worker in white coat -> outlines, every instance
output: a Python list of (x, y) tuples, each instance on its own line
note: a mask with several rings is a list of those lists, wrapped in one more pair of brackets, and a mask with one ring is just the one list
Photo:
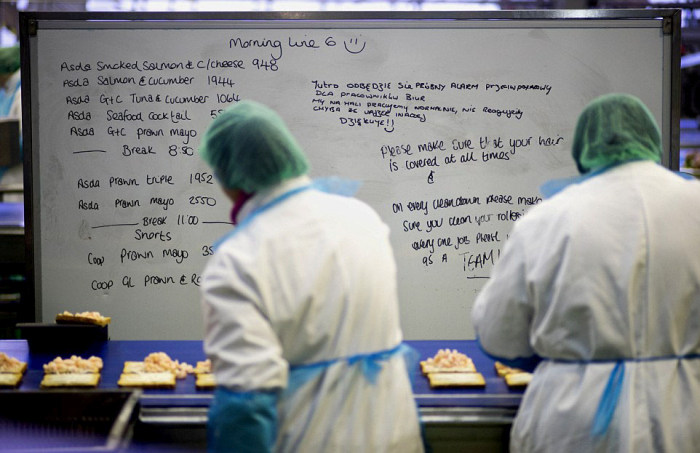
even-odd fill
[(21, 120), (21, 88), (20, 65), (20, 51), (18, 46), (8, 47), (0, 48), (0, 117), (5, 118), (13, 118)]
[[(21, 103), (20, 51), (18, 46), (0, 48), (0, 119), (15, 119), (19, 121), (20, 131), (20, 140), (18, 144), (20, 151), (19, 155), (20, 161), (0, 166), (0, 185), (23, 185), (23, 166), (21, 160), (21, 122), (22, 118)], [(5, 194), (1, 197), (3, 201), (23, 202), (23, 194)], [(0, 152), (4, 152), (14, 147), (3, 143), (0, 147)], [(2, 159), (3, 163), (11, 159), (6, 157)]]
[(414, 353), (403, 343), (398, 311), (396, 269), (388, 228), (368, 205), (352, 197), (335, 194), (309, 179), (307, 159), (278, 114), (258, 103), (246, 101), (235, 104), (215, 119), (206, 132), (200, 152), (233, 202), (232, 219), (236, 227), (218, 242), (202, 277), (202, 302), (205, 325), (204, 350), (212, 362), (217, 387), (209, 416), (208, 441), (209, 451), (380, 452), (419, 452), (423, 450), (418, 415), (407, 368)]
[(661, 155), (660, 134), (652, 115), (637, 97), (615, 93), (594, 100), (579, 116), (571, 152), (582, 175), (517, 220), (489, 280), (476, 300), (472, 316), (480, 345), (489, 355), (515, 365), (537, 364), (513, 425), (510, 446), (513, 452), (696, 452), (700, 446), (700, 211), (700, 182), (686, 180), (658, 164)]

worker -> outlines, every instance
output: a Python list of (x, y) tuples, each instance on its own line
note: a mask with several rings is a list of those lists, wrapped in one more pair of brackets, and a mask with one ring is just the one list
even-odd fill
[(12, 118), (21, 119), (21, 93), (20, 66), (20, 52), (18, 46), (0, 48), (0, 118)]
[(202, 302), (205, 325), (204, 349), (212, 364), (217, 386), (209, 415), (208, 442), (209, 451), (380, 452), (419, 452), (423, 450), (419, 421), (407, 366), (416, 359), (414, 352), (402, 342), (397, 299), (396, 265), (389, 239), (389, 229), (368, 205), (350, 196), (333, 193), (308, 178), (309, 161), (281, 118), (270, 108), (252, 101), (242, 101), (227, 109), (214, 120), (205, 133), (200, 152), (233, 204), (231, 215), (235, 228), (218, 242), (202, 277)]
[(535, 367), (512, 427), (510, 446), (512, 452), (692, 452), (700, 445), (700, 216), (700, 182), (687, 180), (658, 164), (661, 157), (660, 133), (652, 114), (638, 98), (625, 94), (609, 94), (593, 100), (578, 117), (571, 152), (581, 175), (517, 220), (488, 281), (476, 299), (471, 315), (480, 346), (491, 356), (514, 366)]
[[(0, 153), (8, 153), (0, 157), (0, 185), (23, 185), (23, 171), (21, 149), (21, 122), (22, 118), (21, 101), (20, 52), (18, 46), (0, 48), (0, 119), (16, 119), (19, 123), (19, 129), (17, 133), (19, 142), (14, 144), (0, 143)], [(3, 201), (22, 202), (23, 194), (7, 194), (1, 196)], [(19, 153), (11, 153), (19, 147)]]

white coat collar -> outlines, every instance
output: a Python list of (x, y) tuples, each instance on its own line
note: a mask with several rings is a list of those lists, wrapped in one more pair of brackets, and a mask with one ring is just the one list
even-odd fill
[(308, 176), (304, 175), (299, 177), (286, 180), (274, 186), (256, 193), (248, 200), (245, 203), (239, 212), (236, 219), (239, 224), (257, 208), (264, 205), (287, 192), (303, 186), (310, 185), (312, 181)]

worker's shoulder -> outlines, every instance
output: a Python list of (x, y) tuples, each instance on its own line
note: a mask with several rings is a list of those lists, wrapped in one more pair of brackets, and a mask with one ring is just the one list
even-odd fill
[(325, 216), (332, 216), (336, 218), (369, 218), (379, 219), (379, 215), (375, 209), (366, 202), (355, 197), (348, 196), (320, 191), (310, 191), (305, 197), (301, 197), (294, 203), (289, 203), (289, 211), (282, 215), (286, 215), (290, 212), (299, 212), (300, 209), (310, 214)]
[(325, 203), (343, 206), (361, 206), (370, 207), (367, 203), (353, 196), (345, 195), (337, 193), (320, 190), (311, 190), (306, 193), (307, 196), (312, 197), (317, 200)]
[(566, 188), (552, 197), (543, 200), (536, 204), (521, 210), (520, 215), (514, 222), (510, 237), (517, 237), (521, 240), (530, 243), (552, 240), (554, 236), (559, 236), (584, 219), (589, 218), (595, 214), (595, 202), (591, 199), (591, 194), (574, 185)]

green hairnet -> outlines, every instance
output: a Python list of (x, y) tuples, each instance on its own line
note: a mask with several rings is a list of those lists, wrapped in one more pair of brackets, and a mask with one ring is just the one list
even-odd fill
[(310, 167), (302, 150), (280, 117), (271, 109), (259, 103), (251, 101), (242, 101), (225, 110), (212, 122), (205, 133), (199, 152), (204, 161), (210, 165), (222, 185), (230, 189), (239, 189), (249, 193), (254, 193), (288, 179), (305, 174)]
[(18, 46), (14, 46), (12, 47), (8, 47), (0, 48), (0, 74), (11, 74), (19, 70), (20, 66), (20, 51)]
[(635, 160), (650, 160), (659, 162), (661, 157), (661, 143), (660, 132), (653, 116), (644, 104), (636, 97), (625, 94), (609, 94), (597, 98), (587, 106), (579, 117), (575, 132), (572, 149), (572, 154), (580, 173), (586, 173), (591, 170)]

